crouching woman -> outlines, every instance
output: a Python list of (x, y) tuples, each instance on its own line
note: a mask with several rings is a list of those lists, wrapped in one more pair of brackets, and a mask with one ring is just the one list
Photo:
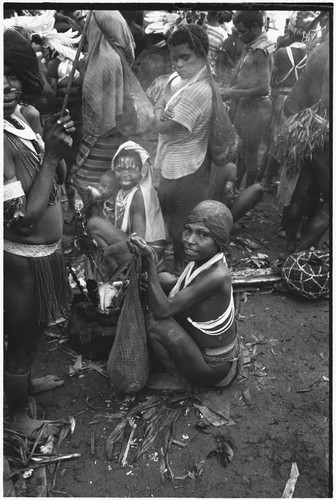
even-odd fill
[(224, 254), (224, 249), (228, 243), (233, 222), (230, 210), (219, 201), (207, 200), (198, 204), (186, 218), (182, 239), (187, 265), (179, 278), (167, 273), (157, 273), (154, 253), (144, 240), (138, 237), (131, 237), (131, 243), (139, 249), (147, 264), (148, 280), (148, 298), (150, 313), (147, 318), (147, 329), (149, 341), (155, 354), (167, 372), (150, 377), (149, 386), (153, 388), (180, 388), (186, 381), (197, 385), (225, 387), (237, 376), (241, 366), (238, 337), (236, 329), (233, 296), (230, 272), (227, 266)]

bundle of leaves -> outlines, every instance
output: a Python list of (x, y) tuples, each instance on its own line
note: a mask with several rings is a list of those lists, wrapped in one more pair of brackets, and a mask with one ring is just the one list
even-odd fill
[(276, 158), (281, 165), (283, 165), (288, 176), (293, 176), (299, 171), (302, 166), (304, 161), (308, 159), (312, 160), (314, 151), (323, 148), (329, 137), (329, 121), (326, 117), (326, 112), (319, 114), (320, 101), (316, 104), (297, 113), (288, 118), (284, 123), (279, 133), (276, 143)]

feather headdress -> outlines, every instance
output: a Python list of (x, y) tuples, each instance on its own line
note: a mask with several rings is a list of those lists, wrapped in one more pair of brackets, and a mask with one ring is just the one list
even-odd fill
[(77, 36), (77, 32), (72, 31), (71, 27), (68, 31), (61, 33), (54, 28), (55, 23), (54, 10), (49, 10), (39, 15), (33, 16), (21, 16), (15, 15), (14, 17), (4, 20), (4, 27), (19, 28), (22, 34), (31, 41), (35, 37), (37, 36), (42, 46), (58, 52), (61, 55), (72, 60), (74, 60), (76, 52), (74, 45), (80, 41), (81, 36)]
[(186, 22), (182, 14), (176, 13), (170, 13), (163, 11), (152, 11), (146, 13), (144, 20), (148, 24), (145, 30), (146, 34), (153, 33), (161, 33), (164, 35), (166, 35), (181, 24)]

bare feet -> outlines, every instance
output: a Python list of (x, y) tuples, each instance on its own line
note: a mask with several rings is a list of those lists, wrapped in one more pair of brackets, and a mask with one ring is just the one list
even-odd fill
[(30, 381), (29, 394), (33, 395), (36, 394), (47, 391), (52, 390), (61, 386), (64, 384), (64, 380), (60, 379), (58, 376), (52, 375), (46, 375), (48, 376), (33, 379)]
[(51, 421), (43, 420), (37, 420), (29, 418), (26, 413), (19, 413), (14, 415), (8, 425), (9, 428), (16, 431), (26, 435), (27, 437), (36, 438), (42, 431), (41, 437), (45, 438), (51, 435), (56, 435), (60, 429), (60, 425)]
[(187, 388), (187, 382), (185, 378), (177, 376), (173, 376), (173, 375), (167, 372), (160, 373), (151, 373), (147, 382), (147, 388), (154, 390), (164, 390), (181, 391), (185, 391)]

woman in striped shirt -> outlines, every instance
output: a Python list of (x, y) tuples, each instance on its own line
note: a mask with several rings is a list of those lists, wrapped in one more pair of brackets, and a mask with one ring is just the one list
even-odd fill
[(163, 215), (173, 243), (175, 271), (179, 274), (184, 267), (184, 254), (181, 239), (185, 217), (198, 202), (207, 198), (209, 180), (210, 160), (207, 152), (212, 111), (212, 92), (207, 65), (207, 54), (209, 46), (208, 37), (204, 29), (197, 25), (192, 24), (181, 27), (172, 34), (169, 40), (171, 55), (175, 71), (169, 78), (164, 94), (157, 103), (155, 109), (155, 122), (159, 136), (155, 167), (161, 171), (161, 177), (158, 192)]

